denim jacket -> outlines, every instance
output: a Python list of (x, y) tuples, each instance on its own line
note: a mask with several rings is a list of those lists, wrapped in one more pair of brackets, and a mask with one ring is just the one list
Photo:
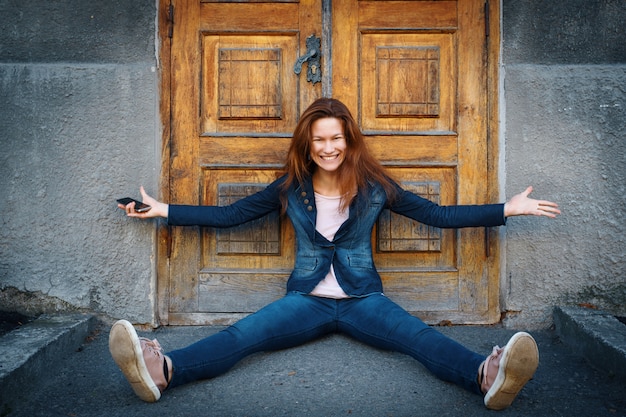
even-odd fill
[[(441, 228), (477, 227), (499, 226), (505, 224), (503, 204), (464, 206), (440, 206), (397, 186), (399, 196), (390, 204), (382, 187), (378, 184), (370, 185), (368, 194), (356, 196), (350, 207), (349, 218), (340, 227), (332, 241), (327, 240), (315, 228), (317, 211), (312, 183), (310, 179), (303, 184), (288, 189), (288, 203), (286, 214), (294, 226), (296, 237), (296, 250), (295, 265), (287, 284), (287, 292), (295, 291), (309, 294), (327, 274), (332, 263), (339, 284), (346, 294), (356, 298), (383, 291), (382, 282), (373, 262), (371, 239), (372, 229), (382, 210), (386, 208), (424, 224)], [(281, 185), (284, 181), (284, 177), (275, 181), (263, 190), (227, 206), (193, 206), (169, 205), (168, 225), (180, 226), (193, 225), (213, 227), (230, 227), (259, 218), (281, 207), (280, 199)]]

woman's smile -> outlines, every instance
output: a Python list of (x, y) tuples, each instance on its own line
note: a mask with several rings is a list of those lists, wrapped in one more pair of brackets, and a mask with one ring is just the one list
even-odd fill
[(317, 119), (312, 125), (311, 130), (312, 141), (310, 154), (311, 158), (318, 166), (321, 169), (328, 172), (334, 172), (340, 167), (344, 160), (345, 156), (345, 151), (347, 146), (341, 121), (333, 117)]

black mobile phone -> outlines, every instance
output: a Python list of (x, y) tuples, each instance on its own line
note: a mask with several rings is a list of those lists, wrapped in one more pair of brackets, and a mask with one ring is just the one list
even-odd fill
[(135, 202), (135, 211), (139, 213), (148, 212), (151, 208), (152, 207), (139, 201), (128, 197), (125, 198), (122, 198), (117, 200), (117, 202), (125, 206), (132, 202)]

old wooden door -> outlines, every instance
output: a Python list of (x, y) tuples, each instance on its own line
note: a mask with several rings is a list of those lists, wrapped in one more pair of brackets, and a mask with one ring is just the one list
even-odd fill
[[(488, 170), (489, 160), (488, 48), (484, 0), (435, 1), (283, 0), (272, 2), (201, 0), (172, 0), (174, 15), (168, 71), (170, 92), (171, 136), (166, 171), (166, 200), (183, 204), (228, 204), (265, 186), (278, 176), (298, 114), (317, 97), (331, 95), (345, 102), (357, 118), (372, 150), (406, 188), (444, 205), (484, 203), (492, 197), (487, 186), (493, 179)], [(294, 258), (294, 239), (290, 223), (275, 214), (233, 229), (170, 228), (159, 271), (160, 321), (171, 324), (229, 323), (282, 296)], [(454, 231), (428, 227), (387, 212), (380, 219), (373, 234), (376, 261), (388, 295), (409, 310), (430, 322), (492, 322), (497, 320), (498, 275), (492, 250), (497, 247), (487, 238), (494, 233), (481, 229)], [(311, 34), (321, 38), (321, 63), (305, 63), (301, 75), (294, 74), (294, 65), (307, 51), (306, 41)], [(308, 82), (307, 76), (321, 75), (321, 83)]]

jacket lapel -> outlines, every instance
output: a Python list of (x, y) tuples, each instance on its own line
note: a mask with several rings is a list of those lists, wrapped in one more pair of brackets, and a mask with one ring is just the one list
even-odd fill
[[(311, 242), (315, 241), (316, 229), (316, 218), (317, 212), (315, 204), (315, 198), (311, 181), (307, 179), (304, 183), (293, 188), (293, 196), (295, 201), (297, 202), (292, 209), (300, 213), (296, 218), (300, 218), (303, 222), (306, 217), (306, 224), (302, 224), (310, 238)], [(292, 221), (297, 220), (292, 218)]]

